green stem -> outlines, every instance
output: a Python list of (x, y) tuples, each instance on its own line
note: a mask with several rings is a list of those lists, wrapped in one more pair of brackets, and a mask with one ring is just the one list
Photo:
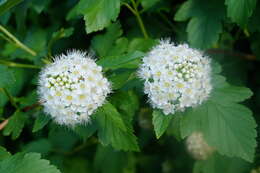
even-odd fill
[(18, 40), (14, 35), (13, 35), (6, 29), (1, 25), (0, 26), (0, 31), (7, 35), (14, 43), (16, 46), (24, 50), (33, 56), (36, 56), (36, 52), (29, 48)]
[(146, 30), (143, 22), (139, 12), (138, 9), (138, 4), (133, 0), (131, 0), (133, 7), (133, 8), (129, 5), (125, 3), (124, 4), (136, 17), (139, 25), (144, 36), (144, 38), (147, 38), (145, 39), (149, 38), (148, 34)]
[(126, 6), (134, 15), (136, 15), (136, 11), (128, 4), (124, 2), (122, 4)]
[(13, 41), (9, 39), (9, 38), (2, 34), (0, 34), (0, 37), (7, 41), (7, 42), (11, 42)]
[(4, 94), (5, 92), (5, 94), (9, 99), (9, 100), (12, 105), (13, 106), (17, 109), (19, 109), (15, 101), (14, 100), (14, 99), (8, 91), (9, 90), (7, 90), (4, 88), (0, 88), (0, 89)]
[(26, 68), (35, 69), (39, 69), (42, 67), (38, 66), (29, 64), (24, 64), (16, 63), (9, 61), (4, 60), (0, 60), (0, 64), (1, 64), (11, 67)]

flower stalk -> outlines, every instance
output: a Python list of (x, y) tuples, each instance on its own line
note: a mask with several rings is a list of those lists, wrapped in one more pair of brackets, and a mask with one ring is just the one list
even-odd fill
[[(15, 44), (16, 46), (22, 49), (27, 52), (33, 56), (36, 56), (36, 52), (31, 49), (22, 43), (12, 34), (5, 28), (1, 25), (0, 26), (0, 31), (4, 33), (6, 36), (10, 38), (11, 43)], [(7, 40), (8, 42), (8, 39)]]
[(131, 0), (132, 4), (133, 7), (132, 7), (128, 4), (127, 3), (123, 3), (123, 5), (124, 5), (135, 15), (141, 30), (144, 36), (144, 38), (148, 39), (149, 37), (144, 24), (142, 19), (138, 10), (138, 7), (139, 3), (136, 3), (135, 0)]
[(11, 61), (1, 60), (0, 59), (0, 64), (11, 67), (24, 68), (35, 69), (39, 69), (42, 67), (39, 66), (28, 64), (15, 63)]

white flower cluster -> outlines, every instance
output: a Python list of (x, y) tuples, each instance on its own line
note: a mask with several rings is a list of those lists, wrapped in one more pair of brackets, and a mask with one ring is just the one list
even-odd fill
[(187, 107), (194, 107), (200, 104), (208, 98), (212, 88), (210, 79), (211, 71), (210, 60), (199, 51), (188, 47), (186, 44), (176, 46), (168, 41), (162, 41), (159, 45), (153, 48), (143, 59), (143, 63), (139, 71), (139, 76), (145, 81), (144, 85), (145, 85), (144, 91), (148, 96), (153, 108), (162, 109), (166, 115), (175, 113), (177, 111), (183, 111)]
[(63, 54), (55, 58), (54, 62), (43, 69), (40, 74), (39, 79), (39, 83), (38, 92), (42, 103), (44, 107), (44, 111), (52, 116), (57, 123), (62, 124), (69, 125), (73, 125), (79, 123), (88, 122), (90, 119), (90, 115), (99, 107), (103, 104), (107, 95), (111, 92), (110, 85), (108, 81), (102, 74), (102, 68), (96, 64), (94, 60), (90, 56), (83, 52), (77, 51), (72, 51), (67, 53), (67, 55)]
[(206, 142), (203, 137), (203, 134), (200, 132), (193, 132), (188, 138), (187, 136), (186, 143), (187, 149), (188, 151), (195, 159), (200, 160), (205, 160), (215, 151), (214, 148), (209, 146)]

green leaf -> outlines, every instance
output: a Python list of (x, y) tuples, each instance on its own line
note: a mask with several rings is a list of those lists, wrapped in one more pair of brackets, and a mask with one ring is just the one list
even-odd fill
[(131, 76), (135, 73), (135, 71), (127, 69), (120, 69), (115, 71), (110, 75), (108, 77), (109, 81), (113, 84), (112, 85), (113, 90), (119, 89), (123, 87), (125, 83), (129, 81), (127, 80), (130, 80)]
[(63, 161), (63, 173), (86, 173), (93, 172), (92, 167), (93, 166), (89, 163), (93, 163), (89, 161), (83, 156), (84, 157), (69, 157), (64, 160), (66, 161)]
[(181, 138), (181, 133), (180, 129), (181, 131), (180, 124), (182, 119), (182, 115), (181, 114), (177, 112), (177, 113), (174, 114), (170, 124), (169, 123), (169, 127), (168, 127), (166, 132), (168, 136), (169, 135), (173, 135), (178, 141), (181, 141), (182, 137)]
[(7, 0), (0, 0), (0, 5), (4, 4), (4, 2), (5, 4)]
[(40, 154), (35, 153), (31, 153), (25, 154), (19, 153), (12, 156), (11, 156), (0, 162), (0, 172), (7, 173), (60, 173), (60, 172), (56, 167), (49, 164), (49, 161), (42, 159), (41, 158)]
[(0, 16), (4, 14), (6, 12), (11, 8), (23, 1), (24, 0), (8, 0), (8, 1), (2, 4), (1, 2), (0, 7)]
[[(260, 34), (258, 31), (256, 34), (252, 35), (253, 40), (252, 38), (251, 43), (251, 49), (254, 54), (255, 55), (257, 60), (260, 60), (260, 48), (259, 50), (260, 44)], [(260, 32), (260, 28), (259, 26), (259, 30)]]
[(132, 129), (129, 129), (125, 124), (121, 116), (114, 106), (108, 102), (107, 104), (103, 105), (99, 111), (97, 113), (97, 117), (96, 115), (98, 127), (98, 135), (99, 139), (103, 145), (106, 145), (111, 144), (114, 148), (118, 149), (125, 150), (139, 151), (139, 148), (137, 144), (136, 138), (132, 131)]
[(36, 90), (32, 90), (31, 92), (26, 95), (26, 97), (16, 98), (16, 101), (19, 102), (20, 106), (20, 107), (24, 107), (33, 105), (34, 104), (38, 101), (38, 97), (37, 92)]
[(219, 35), (222, 31), (222, 25), (220, 20), (216, 19), (208, 14), (206, 16), (206, 13), (204, 17), (192, 18), (189, 23), (187, 28), (188, 36), (188, 40), (191, 45), (197, 48), (202, 48), (204, 49), (209, 48), (218, 41)]
[(139, 51), (146, 52), (148, 51), (154, 46), (158, 43), (158, 40), (150, 39), (138, 38), (134, 38), (129, 44), (128, 48), (128, 52), (133, 52), (137, 50)]
[[(19, 94), (26, 81), (27, 81), (30, 76), (24, 69), (18, 68), (11, 68), (7, 70), (9, 71), (13, 74), (14, 78), (14, 79), (18, 79), (20, 80), (15, 80), (14, 84), (12, 79), (10, 84), (10, 82), (5, 83), (8, 84), (6, 88), (10, 93), (13, 96), (15, 96)], [(4, 106), (8, 101), (8, 99), (6, 95), (2, 92), (0, 92), (0, 106)]]
[(144, 9), (149, 9), (150, 8), (160, 1), (161, 0), (140, 0), (141, 3)]
[(11, 155), (4, 147), (0, 146), (0, 162), (6, 158), (11, 156)]
[[(256, 31), (260, 32), (260, 19), (259, 21), (260, 15), (260, 3), (257, 3), (257, 4), (254, 11), (252, 15), (249, 19), (248, 26), (249, 31), (252, 32), (258, 32)], [(255, 37), (253, 37), (254, 39), (258, 40), (260, 39), (256, 39)]]
[[(122, 173), (127, 160), (126, 155), (127, 154), (121, 151), (117, 151), (110, 147), (107, 147), (99, 146), (95, 155), (94, 164), (94, 168), (95, 172), (108, 173)], [(100, 166), (101, 165), (103, 166)]]
[(92, 135), (96, 132), (97, 128), (95, 121), (95, 120), (92, 119), (91, 122), (90, 122), (87, 124), (79, 125), (75, 126), (72, 130), (80, 137), (85, 140), (86, 140)]
[(77, 139), (79, 139), (78, 135), (67, 127), (65, 126), (60, 126), (56, 124), (51, 124), (48, 139), (53, 147), (54, 148), (58, 148), (60, 151), (65, 152), (71, 152), (73, 147), (74, 147), (79, 140)]
[(134, 52), (123, 55), (113, 56), (109, 56), (99, 60), (97, 63), (97, 64), (102, 66), (105, 70), (110, 69), (115, 70), (113, 69), (124, 68), (137, 68), (138, 66), (138, 64), (132, 64), (130, 63), (136, 60), (140, 60), (140, 58), (144, 56), (144, 53), (143, 53), (139, 51), (136, 51)]
[(8, 86), (9, 85), (13, 84), (15, 82), (15, 78), (13, 73), (5, 66), (4, 65), (0, 65), (0, 88), (4, 88)]
[(222, 20), (223, 20), (225, 16), (224, 5), (222, 1), (216, 0), (211, 0), (206, 3), (202, 0), (191, 0), (186, 2), (185, 2), (177, 12), (175, 16), (175, 20), (178, 21), (184, 21), (190, 18), (192, 18), (191, 19), (188, 24), (186, 31), (188, 32), (188, 40), (190, 44), (194, 47), (204, 49), (212, 47), (212, 45), (216, 44), (218, 40), (219, 36), (219, 35), (222, 31)]
[(118, 23), (114, 23), (109, 26), (104, 34), (101, 34), (94, 37), (91, 41), (91, 45), (92, 47), (99, 56), (102, 57), (109, 55), (113, 55), (111, 54), (110, 53), (112, 47), (113, 49), (113, 45), (117, 38), (121, 36), (123, 32), (122, 33), (121, 25)]
[(32, 132), (36, 132), (40, 130), (50, 121), (51, 117), (47, 115), (46, 116), (43, 112), (39, 112), (36, 116), (37, 116), (33, 126), (33, 128)]
[(156, 110), (154, 111), (153, 112), (153, 121), (152, 121), (153, 123), (156, 136), (157, 139), (159, 139), (167, 129), (170, 124), (173, 117), (173, 115), (164, 115), (161, 111), (157, 110)]
[(24, 44), (36, 52), (37, 52), (37, 56), (33, 56), (24, 51), (25, 50), (18, 49), (15, 52), (13, 56), (18, 58), (20, 59), (24, 59), (37, 62), (36, 61), (40, 58), (46, 56), (47, 52), (47, 30), (41, 29), (34, 29), (32, 30), (27, 32), (27, 34), (24, 41), (23, 42)]
[(51, 151), (51, 147), (52, 147), (50, 142), (48, 142), (50, 141), (44, 138), (40, 138), (42, 139), (35, 140), (27, 144), (23, 147), (23, 151), (28, 152), (35, 152), (43, 154), (41, 155), (45, 155), (47, 154)]
[(190, 1), (185, 1), (178, 10), (175, 15), (174, 18), (175, 21), (185, 21), (192, 16), (191, 13), (192, 8), (194, 1), (188, 0)]
[(248, 21), (248, 19), (252, 14), (255, 8), (257, 0), (225, 0), (225, 4), (227, 5), (227, 13), (228, 17), (230, 17), (232, 21), (237, 23), (238, 24), (244, 28)]
[[(135, 114), (139, 107), (139, 102), (138, 97), (134, 91), (130, 90), (126, 91), (119, 91), (116, 93), (114, 95), (111, 99), (111, 101), (117, 108), (122, 115), (127, 115), (129, 117), (128, 120), (129, 121), (131, 122)], [(128, 99), (125, 99), (126, 98)]]
[(73, 33), (74, 32), (74, 28), (70, 27), (71, 28), (65, 28), (67, 29), (62, 28), (52, 34), (50, 41), (49, 41), (47, 46), (48, 48), (48, 52), (51, 52), (51, 48), (52, 48), (54, 43), (58, 40), (64, 38), (70, 37)]
[(190, 109), (185, 112), (181, 121), (181, 133), (183, 138), (189, 135), (195, 131), (201, 131), (205, 136), (205, 138), (209, 145), (215, 147), (221, 154), (226, 155), (231, 157), (235, 156), (240, 157), (246, 160), (251, 162), (253, 161), (256, 144), (256, 129), (256, 123), (252, 117), (252, 113), (249, 109), (244, 106), (235, 102), (240, 102), (250, 97), (252, 93), (249, 89), (241, 87), (235, 87), (228, 84), (221, 78), (216, 78), (216, 77), (211, 80), (216, 81), (223, 81), (221, 82), (215, 82), (213, 91), (210, 98), (204, 103), (200, 106), (195, 108)]
[(36, 0), (32, 0), (31, 4), (32, 2), (31, 6), (38, 14), (42, 13), (43, 10), (47, 8), (49, 3), (50, 3), (50, 0), (40, 1)]
[(248, 88), (235, 86), (230, 86), (229, 84), (229, 86), (217, 89), (214, 93), (214, 100), (218, 100), (220, 102), (240, 102), (251, 97), (253, 95), (252, 91)]
[(63, 38), (69, 37), (73, 34), (74, 30), (75, 29), (71, 27), (69, 28), (62, 28), (52, 34), (51, 38), (51, 42), (53, 40), (57, 41), (56, 40)]
[(25, 113), (23, 112), (17, 111), (10, 117), (12, 118), (10, 118), (8, 123), (4, 129), (3, 135), (7, 136), (11, 135), (11, 137), (13, 140), (19, 137), (21, 133), (27, 119), (27, 117)]
[(85, 20), (86, 32), (89, 33), (101, 30), (106, 27), (112, 22), (110, 21), (115, 21), (119, 14), (120, 10), (120, 0), (81, 0), (77, 5), (75, 8), (77, 13), (83, 15)]
[(249, 164), (241, 159), (237, 158), (231, 158), (219, 155), (220, 154), (215, 154), (208, 159), (204, 161), (197, 161), (194, 166), (193, 173), (218, 173), (223, 171), (224, 169), (225, 171), (225, 173), (242, 173), (247, 172), (248, 168), (249, 168)]
[(119, 55), (123, 54), (127, 52), (128, 44), (129, 43), (128, 39), (124, 37), (121, 37), (116, 40), (114, 45), (108, 53), (109, 57), (111, 54), (111, 56), (115, 55)]

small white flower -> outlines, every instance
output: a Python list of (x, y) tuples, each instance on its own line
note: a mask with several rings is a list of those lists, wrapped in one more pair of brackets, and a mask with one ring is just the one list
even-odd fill
[(102, 68), (96, 64), (94, 60), (90, 56), (83, 52), (77, 51), (72, 51), (64, 55), (57, 56), (52, 64), (47, 65), (41, 72), (39, 77), (39, 81), (38, 92), (42, 103), (44, 107), (44, 111), (52, 116), (58, 124), (73, 125), (80, 123), (89, 122), (91, 114), (99, 107), (103, 104), (105, 100), (107, 95), (111, 92), (110, 85), (108, 81), (102, 74)]
[(214, 148), (209, 146), (206, 142), (203, 137), (203, 134), (200, 132), (193, 132), (188, 138), (187, 136), (186, 142), (186, 146), (189, 153), (195, 158), (193, 159), (202, 160), (206, 160), (215, 150)]
[(162, 109), (165, 115), (172, 114), (178, 111), (184, 111), (188, 107), (194, 107), (200, 104), (208, 98), (212, 89), (211, 80), (211, 67), (209, 58), (205, 56), (197, 50), (190, 48), (185, 44), (176, 46), (168, 41), (161, 41), (161, 43), (152, 49), (143, 59), (143, 63), (139, 71), (139, 75), (144, 81), (144, 91), (147, 95), (148, 93), (149, 101), (154, 108)]

